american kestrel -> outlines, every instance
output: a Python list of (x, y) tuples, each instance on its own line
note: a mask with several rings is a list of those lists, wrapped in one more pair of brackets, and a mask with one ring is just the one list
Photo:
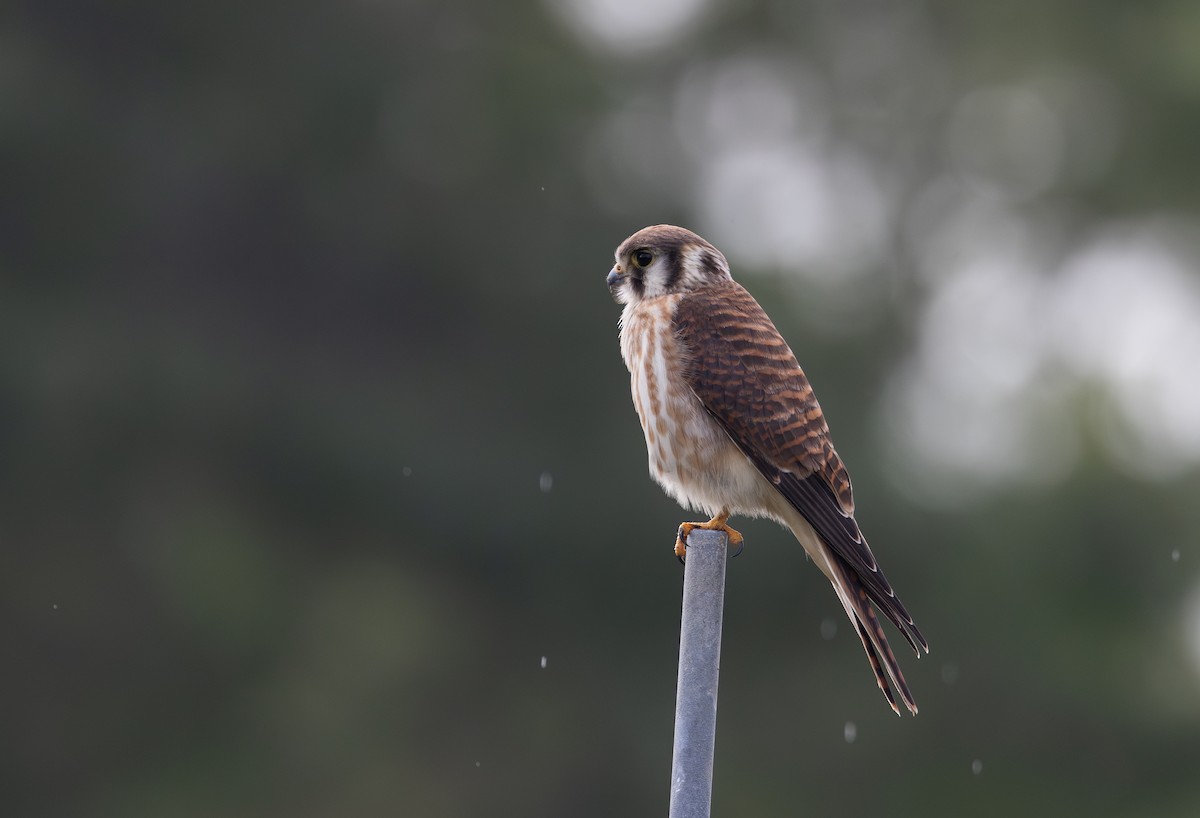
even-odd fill
[(882, 692), (897, 715), (893, 684), (910, 713), (918, 710), (875, 612), (876, 607), (895, 624), (919, 657), (929, 646), (878, 566), (856, 521), (850, 478), (831, 441), (828, 426), (810, 384), (792, 352), (760, 305), (731, 275), (724, 255), (702, 237), (680, 227), (661, 225), (644, 228), (620, 243), (606, 281), (615, 299), (624, 305), (620, 321), (620, 347), (631, 378), (633, 400), (646, 438), (651, 476), (683, 506), (711, 515), (709, 522), (681, 524), (676, 545), (677, 556), (685, 553), (687, 536), (693, 528), (725, 530), (732, 545), (740, 545), (743, 536), (726, 525), (731, 514), (771, 518), (789, 529), (832, 584), (840, 602), (858, 634)]

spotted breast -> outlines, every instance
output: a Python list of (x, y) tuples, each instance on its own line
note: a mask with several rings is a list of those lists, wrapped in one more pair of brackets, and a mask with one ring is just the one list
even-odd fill
[(682, 295), (671, 294), (626, 305), (621, 318), (621, 347), (624, 361), (631, 374), (631, 392), (647, 443), (650, 474), (667, 492), (685, 506), (713, 515), (726, 511), (761, 514), (759, 509), (730, 507), (729, 496), (759, 497), (769, 488), (750, 460), (736, 447), (725, 430), (707, 412), (687, 382), (679, 366), (691, 356), (675, 332), (673, 318)]

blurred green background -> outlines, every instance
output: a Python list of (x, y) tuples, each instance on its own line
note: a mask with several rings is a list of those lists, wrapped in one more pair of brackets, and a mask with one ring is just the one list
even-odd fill
[(933, 648), (928, 658), (899, 655), (922, 714), (899, 720), (888, 710), (827, 583), (776, 525), (741, 521), (749, 545), (729, 572), (713, 814), (1194, 816), (1200, 812), (1200, 88), (1200, 6), (1192, 2), (609, 0), (93, 4), (49, 1), (10, 5), (0, 26), (0, 594), (4, 626), (0, 798), (11, 816), (596, 816), (665, 814), (668, 794), (681, 572), (670, 551), (681, 512), (649, 479), (604, 280), (617, 242), (647, 223), (680, 222), (713, 240), (777, 322), (812, 378), (855, 481), (860, 523)]

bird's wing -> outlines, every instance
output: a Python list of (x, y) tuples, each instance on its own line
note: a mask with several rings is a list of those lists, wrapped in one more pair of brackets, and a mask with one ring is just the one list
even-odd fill
[[(838, 597), (858, 610), (866, 601), (858, 598), (865, 594), (900, 630), (919, 656), (927, 643), (879, 567), (854, 518), (854, 504), (849, 476), (831, 441), (828, 427), (812, 388), (789, 347), (762, 308), (739, 283), (730, 281), (686, 294), (677, 304), (673, 324), (687, 356), (686, 379), (699, 400), (761, 472), (809, 523), (831, 551), (844, 575)], [(861, 637), (864, 629), (882, 634), (869, 604), (856, 620)], [(886, 649), (873, 638), (863, 644), (868, 647)], [(901, 676), (896, 683), (906, 693)]]

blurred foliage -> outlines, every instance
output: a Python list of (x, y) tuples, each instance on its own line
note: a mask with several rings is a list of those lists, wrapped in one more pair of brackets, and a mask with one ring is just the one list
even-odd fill
[[(684, 2), (657, 39), (636, 36), (632, 0), (182, 4), (46, 2), (10, 7), (0, 30), (0, 597), (5, 623), (3, 766), (5, 814), (26, 816), (643, 815), (666, 809), (681, 573), (669, 551), (682, 513), (648, 479), (604, 280), (615, 244), (645, 223), (719, 224), (685, 155), (675, 88), (708, 61), (762, 53), (800, 61), (826, 98), (828, 138), (891, 170), (890, 201), (905, 202), (942, 169), (945, 125), (957, 100), (976, 87), (1015, 86), (1066, 68), (1101, 84), (1119, 119), (1120, 140), (1101, 169), (1013, 205), (1034, 222), (1049, 212), (1062, 245), (1106, 220), (1199, 212), (1200, 12), (1190, 2)], [(960, 502), (914, 501), (904, 487), (921, 469), (887, 462), (887, 383), (914, 345), (926, 290), (906, 255), (902, 215), (890, 217), (848, 300), (778, 269), (730, 261), (787, 335), (815, 383), (855, 478), (861, 519), (880, 559), (933, 646), (923, 662), (901, 657), (922, 715), (897, 721), (886, 708), (828, 586), (781, 529), (746, 522), (747, 551), (730, 567), (714, 814), (1192, 816), (1200, 803), (1200, 599), (1197, 588), (1200, 477), (1193, 466), (1156, 479), (1127, 473), (1105, 451), (1102, 431), (1082, 434), (1077, 461), (1053, 478), (990, 482)], [(1095, 399), (1075, 394), (1071, 424), (1094, 425)], [(611, 31), (583, 25), (607, 13)]]

